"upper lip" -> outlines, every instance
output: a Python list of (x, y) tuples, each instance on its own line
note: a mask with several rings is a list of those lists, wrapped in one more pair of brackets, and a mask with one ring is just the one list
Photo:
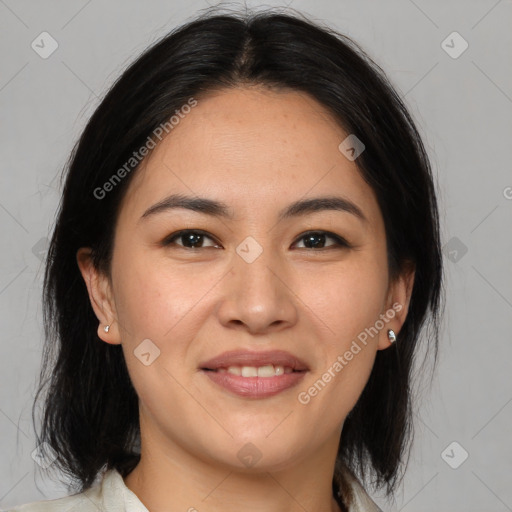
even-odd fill
[(219, 368), (227, 368), (231, 366), (244, 366), (259, 367), (269, 365), (288, 367), (296, 371), (303, 371), (308, 370), (307, 365), (301, 360), (295, 356), (285, 351), (280, 350), (276, 350), (260, 352), (255, 352), (240, 350), (235, 350), (222, 353), (222, 354), (204, 362), (199, 365), (201, 369), (216, 370)]

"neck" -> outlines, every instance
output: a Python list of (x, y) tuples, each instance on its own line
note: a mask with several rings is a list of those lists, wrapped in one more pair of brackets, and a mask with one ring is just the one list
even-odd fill
[[(339, 512), (340, 509), (332, 495), (332, 481), (337, 443), (331, 442), (304, 459), (296, 461), (293, 466), (282, 469), (262, 468), (258, 472), (225, 466), (197, 457), (176, 445), (170, 446), (162, 444), (162, 440), (152, 432), (151, 436), (141, 438), (141, 459), (138, 465), (125, 479), (125, 484), (151, 512), (172, 512), (176, 511), (201, 512), (205, 510), (212, 512), (238, 512), (242, 504), (244, 511), (255, 512)], [(162, 451), (162, 446), (168, 447)]]

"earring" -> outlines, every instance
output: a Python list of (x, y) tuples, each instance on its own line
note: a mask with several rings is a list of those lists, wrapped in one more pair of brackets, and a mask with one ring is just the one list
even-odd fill
[(388, 330), (388, 338), (391, 343), (392, 343), (396, 341), (396, 335), (394, 331), (392, 330)]
[(104, 327), (104, 331), (107, 333), (109, 332), (110, 326), (111, 325), (107, 325)]

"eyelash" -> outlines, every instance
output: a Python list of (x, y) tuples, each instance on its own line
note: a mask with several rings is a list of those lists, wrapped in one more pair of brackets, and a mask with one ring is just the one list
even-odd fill
[[(299, 249), (305, 249), (317, 252), (320, 251), (344, 247), (347, 248), (351, 248), (351, 245), (343, 238), (331, 232), (322, 230), (313, 230), (302, 233), (297, 239), (295, 243), (302, 240), (308, 236), (313, 235), (323, 235), (334, 240), (335, 244), (318, 249), (303, 247)], [(214, 238), (210, 236), (207, 232), (197, 229), (188, 229), (176, 232), (166, 237), (162, 242), (162, 246), (166, 247), (174, 244), (174, 240), (178, 239), (185, 234), (197, 234), (209, 238), (214, 242), (217, 243)], [(200, 249), (215, 248), (211, 246), (191, 248), (180, 245), (176, 246), (180, 248), (191, 251), (196, 251)]]

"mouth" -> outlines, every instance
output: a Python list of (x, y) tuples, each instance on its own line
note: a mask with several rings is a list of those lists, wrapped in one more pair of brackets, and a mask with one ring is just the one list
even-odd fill
[(201, 370), (210, 371), (225, 371), (232, 374), (247, 377), (272, 377), (276, 375), (295, 372), (303, 372), (309, 370), (308, 366), (300, 359), (288, 352), (279, 350), (260, 352), (256, 352), (236, 350), (234, 351), (225, 352), (214, 358), (204, 362), (199, 365)]
[(202, 370), (220, 373), (227, 373), (247, 378), (248, 377), (255, 377), (268, 378), (296, 372), (306, 371), (304, 370), (295, 370), (291, 367), (279, 365), (267, 364), (259, 367), (253, 366), (238, 366), (234, 365), (226, 367), (221, 367), (216, 369), (202, 368)]
[(199, 369), (212, 382), (217, 386), (233, 394), (247, 398), (259, 399), (273, 396), (298, 384), (309, 370), (308, 366), (302, 361), (288, 352), (280, 351), (257, 352), (237, 351), (224, 353), (210, 360), (200, 364)]

